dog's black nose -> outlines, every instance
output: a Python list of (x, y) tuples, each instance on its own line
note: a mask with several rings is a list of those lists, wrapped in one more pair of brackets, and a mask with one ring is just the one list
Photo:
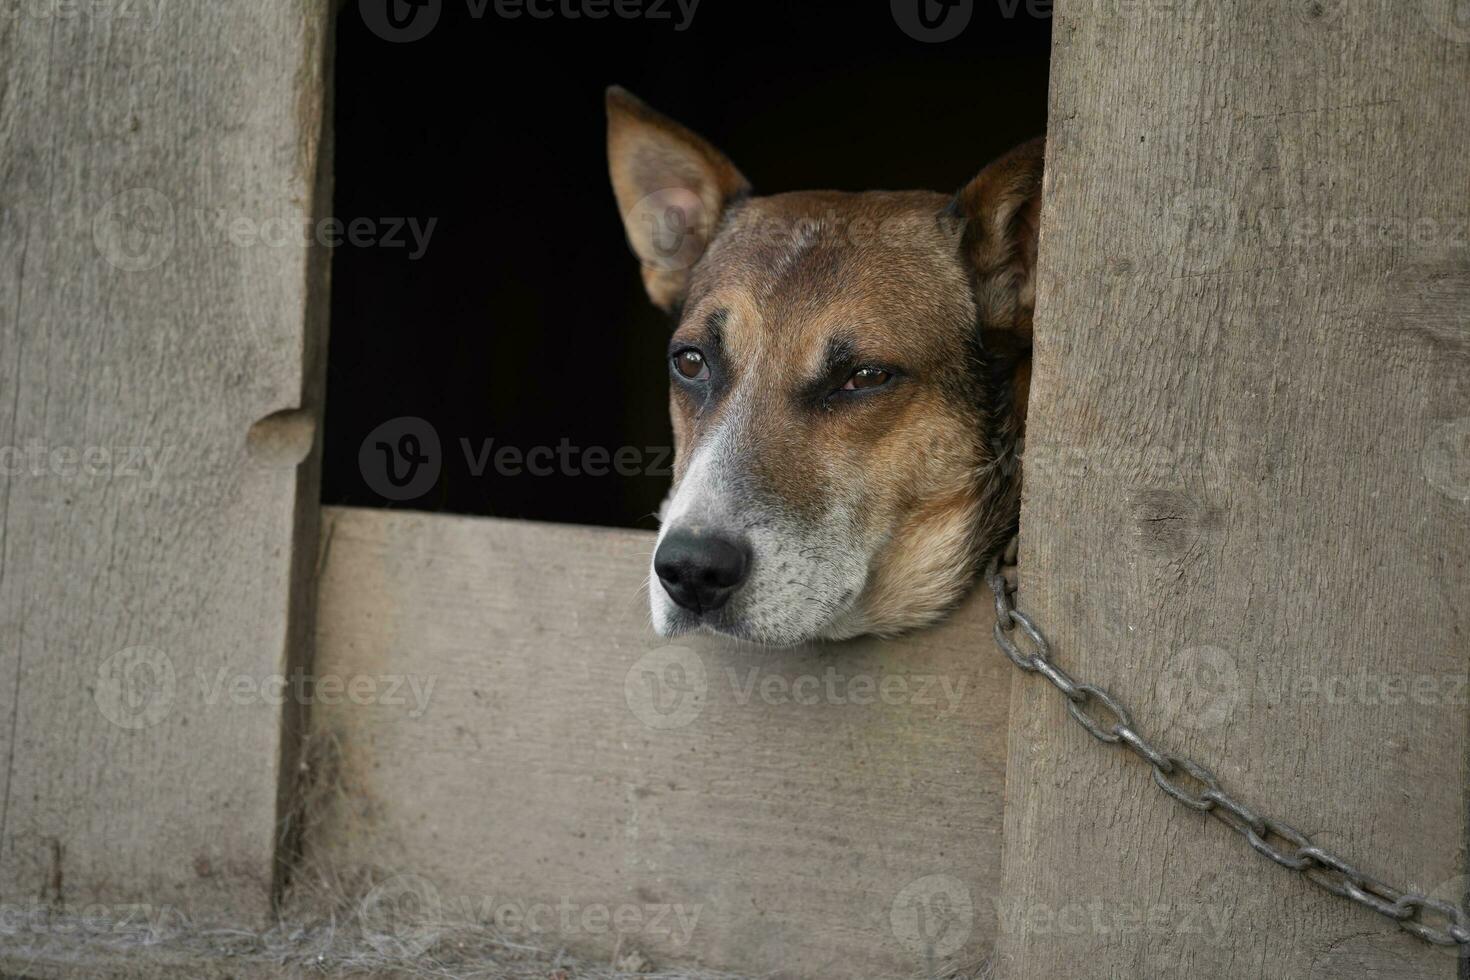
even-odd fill
[(712, 611), (722, 607), (745, 579), (749, 563), (747, 546), (736, 539), (714, 532), (674, 528), (665, 536), (654, 556), (655, 571), (666, 592), (679, 606), (697, 613)]

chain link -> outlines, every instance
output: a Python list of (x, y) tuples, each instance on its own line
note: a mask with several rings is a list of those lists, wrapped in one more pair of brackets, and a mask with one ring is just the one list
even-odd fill
[[(1247, 839), (1252, 848), (1275, 863), (1299, 873), (1318, 887), (1386, 916), (1413, 935), (1434, 944), (1470, 950), (1470, 916), (1459, 906), (1418, 893), (1404, 893), (1366, 874), (1312, 842), (1307, 835), (1285, 823), (1260, 814), (1225, 791), (1211, 771), (1197, 762), (1160, 750), (1139, 733), (1127, 708), (1105, 689), (1077, 681), (1051, 661), (1050, 647), (1042, 630), (1014, 606), (1014, 586), (1002, 571), (1002, 560), (1007, 567), (1015, 564), (1018, 541), (1013, 538), (1003, 553), (993, 557), (984, 576), (995, 598), (997, 619), (993, 634), (1002, 653), (1022, 670), (1044, 676), (1066, 699), (1065, 709), (1091, 736), (1105, 743), (1124, 745), (1151, 766), (1155, 783), (1166, 794), (1188, 808), (1208, 813)], [(1032, 649), (1028, 654), (1016, 641), (1018, 626)], [(1192, 791), (1183, 783), (1186, 777), (1200, 787)]]

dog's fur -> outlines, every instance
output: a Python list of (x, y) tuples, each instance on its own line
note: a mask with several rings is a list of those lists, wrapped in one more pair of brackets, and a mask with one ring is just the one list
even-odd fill
[[(676, 483), (664, 510), (660, 542), (673, 526), (691, 526), (740, 535), (750, 544), (749, 577), (724, 608), (700, 616), (672, 603), (655, 575), (649, 583), (654, 627), (665, 636), (703, 627), (772, 646), (871, 633), (889, 635), (931, 623), (972, 586), (978, 562), (1015, 529), (1019, 495), (1017, 443), (1024, 418), (1043, 156), (1042, 139), (1024, 144), (983, 170), (954, 197), (930, 192), (805, 192), (756, 197), (735, 165), (706, 141), (616, 87), (607, 93), (609, 159), (613, 187), (650, 298), (677, 322), (670, 353), (697, 347), (711, 370), (708, 381), (691, 382), (671, 371)], [(890, 371), (889, 383), (859, 391), (839, 390), (860, 366)]]

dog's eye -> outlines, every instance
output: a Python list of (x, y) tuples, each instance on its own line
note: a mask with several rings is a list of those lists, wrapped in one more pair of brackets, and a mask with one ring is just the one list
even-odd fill
[(696, 349), (688, 348), (673, 355), (672, 362), (674, 368), (679, 375), (688, 380), (707, 380), (710, 376), (709, 367), (702, 353)]
[(856, 370), (843, 386), (843, 390), (860, 390), (878, 387), (887, 383), (891, 378), (890, 372), (874, 367), (863, 367)]

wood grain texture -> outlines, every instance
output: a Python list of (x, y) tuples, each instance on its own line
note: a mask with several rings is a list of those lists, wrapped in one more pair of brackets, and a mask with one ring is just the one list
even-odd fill
[[(653, 538), (647, 533), (364, 510), (328, 509), (320, 592), (317, 672), (345, 689), (356, 677), (367, 697), (313, 705), (313, 736), (339, 745), (341, 794), (307, 826), (307, 869), (373, 867), (426, 879), (445, 915), (489, 917), (543, 903), (555, 911), (509, 931), (518, 940), (605, 954), (636, 949), (658, 964), (687, 963), (781, 976), (908, 975), (934, 964), (972, 962), (988, 951), (996, 927), (989, 896), (998, 883), (1002, 772), (1010, 668), (986, 641), (993, 613), (979, 596), (944, 626), (905, 641), (859, 642), (798, 651), (763, 650), (705, 638), (659, 639), (650, 631), (643, 585)], [(599, 909), (626, 910), (624, 932), (598, 926)], [(571, 906), (572, 929), (562, 928), (562, 903)]]
[[(18, 4), (0, 18), (0, 584), (0, 901), (76, 908), (145, 903), (205, 917), (258, 920), (269, 911), (284, 717), (260, 686), (288, 669), (288, 612), (293, 598), (293, 542), (304, 541), (310, 561), (318, 505), (314, 442), (326, 251), (298, 244), (315, 209), (326, 206), (324, 142), (325, 3), (260, 3)], [(269, 241), (240, 232), (270, 224)]]
[(89, 950), (81, 950), (54, 957), (13, 954), (0, 946), (0, 980), (149, 980), (303, 980), (321, 975), (320, 971), (294, 964), (265, 966), (257, 963), (241, 964), (239, 956), (210, 958), (145, 947), (101, 953)]
[[(1022, 604), (1049, 633), (1062, 666), (1124, 698), (1144, 734), (1211, 767), (1228, 790), (1395, 884), (1460, 898), (1465, 875), (1470, 461), (1470, 154), (1470, 34), (1435, 3), (1338, 3), (1114, 4), (1058, 3), (1021, 549)], [(1261, 858), (1219, 822), (1177, 806), (1154, 788), (1147, 765), (1083, 733), (1045, 682), (1018, 677), (1012, 703), (1000, 950), (1003, 977), (1454, 977), (1455, 959)]]

